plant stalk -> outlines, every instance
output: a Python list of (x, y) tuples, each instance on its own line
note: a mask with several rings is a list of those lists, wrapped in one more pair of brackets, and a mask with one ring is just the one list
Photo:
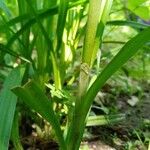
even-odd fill
[(86, 103), (84, 98), (86, 95), (87, 90), (89, 83), (90, 73), (90, 69), (91, 69), (96, 57), (96, 54), (98, 50), (100, 42), (100, 39), (102, 39), (103, 32), (105, 23), (106, 23), (106, 18), (105, 18), (109, 13), (112, 4), (112, 0), (90, 0), (89, 5), (89, 9), (87, 25), (86, 33), (83, 50), (82, 61), (79, 80), (79, 92), (78, 97), (76, 101), (74, 113), (72, 123), (69, 130), (67, 138), (67, 142), (68, 150), (77, 150), (79, 149), (82, 138), (84, 132), (84, 128), (86, 124), (86, 117), (90, 109), (86, 109), (85, 112), (82, 106)]

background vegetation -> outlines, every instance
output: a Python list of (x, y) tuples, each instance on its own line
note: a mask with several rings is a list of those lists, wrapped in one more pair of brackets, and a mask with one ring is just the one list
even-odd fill
[(104, 143), (116, 149), (122, 149), (131, 150), (136, 149), (143, 150), (150, 149), (150, 90), (150, 26), (150, 0), (53, 0), (49, 1), (43, 0), (0, 0), (0, 104), (0, 150), (13, 149), (19, 150), (26, 149), (60, 149), (65, 150), (92, 149), (93, 146), (104, 149)]

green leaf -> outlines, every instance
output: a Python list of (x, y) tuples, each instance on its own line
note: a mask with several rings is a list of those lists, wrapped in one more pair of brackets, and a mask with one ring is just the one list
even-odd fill
[(125, 115), (123, 114), (119, 114), (115, 115), (109, 115), (103, 116), (105, 115), (93, 116), (89, 116), (87, 120), (86, 126), (97, 126), (104, 125), (108, 125), (113, 123), (113, 124), (123, 120), (124, 118), (125, 120)]
[[(91, 63), (93, 53), (94, 51), (95, 42), (96, 34), (100, 19), (103, 12), (103, 9), (101, 0), (92, 0), (94, 1), (90, 1), (89, 4), (88, 20), (87, 21), (86, 33), (84, 43), (82, 58), (83, 63), (87, 63), (91, 68), (92, 65), (92, 61)], [(105, 1), (104, 5), (106, 3)]]
[(21, 56), (17, 53), (12, 50), (3, 44), (0, 44), (0, 51), (1, 51), (5, 54), (7, 54), (8, 52), (8, 54), (17, 58), (19, 58), (23, 61), (30, 63), (30, 60), (26, 59), (26, 58)]
[(60, 124), (56, 116), (56, 115), (53, 110), (52, 103), (46, 96), (40, 87), (33, 81), (30, 82), (25, 85), (26, 86), (21, 87), (17, 87), (12, 90), (17, 96), (21, 98), (28, 107), (35, 110), (38, 113), (45, 119), (50, 123), (55, 131), (56, 135), (57, 136), (60, 147), (64, 150), (66, 150), (66, 146), (63, 137), (62, 132), (60, 128)]
[[(37, 18), (33, 17), (33, 15), (29, 13), (25, 13), (27, 14), (16, 16), (18, 17), (15, 17), (4, 24), (0, 25), (0, 31), (6, 30), (5, 29), (7, 25), (8, 27), (16, 25), (18, 23), (20, 23), (24, 21), (29, 21), (25, 24), (28, 24), (28, 28), (34, 24), (35, 22), (36, 24), (36, 19)], [(52, 16), (57, 14), (58, 12), (58, 6), (56, 6), (58, 5), (54, 6), (48, 9), (38, 10), (37, 11), (38, 17), (43, 20), (44, 19), (50, 16), (50, 15)], [(78, 5), (80, 5), (84, 3), (87, 3), (87, 0), (81, 0), (83, 1), (79, 1), (69, 4), (68, 9), (75, 7)]]
[(150, 19), (150, 0), (128, 0), (128, 6), (127, 4), (128, 9), (129, 9), (134, 13), (143, 19), (148, 20)]
[(4, 83), (3, 88), (0, 93), (0, 114), (1, 118), (0, 125), (0, 149), (3, 150), (7, 150), (8, 148), (9, 140), (11, 132), (12, 125), (13, 121), (14, 115), (17, 99), (17, 97), (12, 93), (10, 89), (21, 84), (21, 82), (25, 69), (24, 67), (20, 67), (13, 69), (10, 73), (6, 79)]
[(149, 27), (137, 35), (125, 44), (121, 50), (118, 53), (110, 62), (98, 76), (94, 83), (92, 85), (87, 92), (83, 98), (84, 99), (80, 105), (76, 105), (75, 111), (74, 112), (74, 116), (78, 116), (73, 118), (72, 124), (69, 131), (69, 139), (73, 139), (70, 141), (77, 141), (75, 142), (77, 145), (81, 145), (80, 144), (84, 130), (84, 129), (86, 122), (87, 121), (85, 121), (91, 106), (93, 101), (95, 97), (99, 91), (104, 85), (109, 78), (125, 63), (141, 48), (147, 43), (150, 42), (150, 27)]
[(111, 26), (109, 25), (114, 26), (128, 26), (134, 29), (144, 29), (148, 27), (149, 25), (142, 23), (135, 22), (133, 21), (119, 20), (112, 20), (114, 21), (109, 21), (108, 20), (107, 25)]
[(6, 6), (4, 1), (2, 0), (0, 2), (0, 9), (2, 9), (9, 18), (11, 15), (11, 13), (8, 7)]
[[(31, 25), (30, 26), (34, 24), (35, 22), (36, 24), (36, 20), (31, 13), (29, 14), (30, 13), (26, 13), (28, 14), (20, 15), (10, 20), (4, 24), (0, 25), (0, 31), (4, 30), (5, 29), (5, 25), (6, 26), (10, 27), (16, 25), (18, 23), (22, 23), (20, 22), (27, 21), (31, 23), (27, 23)], [(40, 19), (44, 19), (48, 17), (49, 15), (53, 15), (57, 14), (58, 10), (58, 8), (59, 7), (55, 6), (51, 8), (44, 10), (46, 9), (38, 11), (37, 12)]]
[[(17, 23), (19, 23), (25, 20), (29, 20), (22, 26), (22, 28), (17, 31), (16, 34), (13, 35), (9, 40), (7, 45), (9, 46), (7, 47), (11, 47), (12, 44), (18, 39), (20, 35), (27, 30), (36, 23), (36, 17), (30, 17), (33, 15), (29, 14), (24, 14), (26, 15), (19, 16), (15, 18), (14, 18), (9, 21), (4, 25), (0, 25), (0, 31), (4, 30), (6, 25), (7, 26), (9, 27), (12, 26)], [(53, 7), (46, 10), (39, 11), (37, 15), (40, 20), (42, 20), (50, 16), (48, 15), (51, 15), (52, 16), (57, 14), (58, 12), (58, 6), (53, 6)], [(75, 7), (78, 5), (85, 3), (87, 1), (79, 1), (79, 3), (73, 3), (68, 6), (68, 9)]]
[[(53, 67), (54, 73), (55, 82), (56, 88), (61, 89), (61, 83), (60, 74), (57, 61), (54, 50), (53, 46), (52, 41), (49, 37), (49, 36), (44, 27), (37, 14), (32, 5), (31, 5), (29, 0), (26, 0), (27, 3), (30, 7), (31, 12), (32, 12), (36, 19), (38, 25), (44, 37), (49, 50), (50, 50), (50, 53), (52, 60)], [(47, 54), (49, 53), (47, 50)]]
[(59, 13), (57, 27), (57, 49), (58, 51), (60, 47), (62, 42), (62, 37), (65, 26), (67, 13), (69, 0), (60, 0), (59, 9)]
[(23, 150), (23, 149), (20, 138), (19, 133), (19, 127), (20, 123), (19, 119), (20, 115), (19, 116), (20, 113), (17, 109), (14, 116), (14, 118), (12, 127), (11, 136), (11, 140), (15, 149), (19, 150)]
[(132, 7), (133, 8), (140, 6), (147, 1), (150, 1), (148, 0), (135, 0), (137, 1), (133, 0), (128, 0), (128, 6)]
[(145, 30), (138, 34), (126, 43), (118, 53), (110, 62), (104, 69), (101, 73), (97, 78), (93, 84), (88, 91), (85, 97), (86, 100), (86, 98), (88, 99), (85, 105), (88, 105), (88, 103), (90, 100), (92, 104), (92, 99), (94, 99), (94, 98), (100, 89), (113, 74), (125, 63), (141, 48), (147, 43), (150, 42), (150, 27), (149, 27), (145, 29)]
[[(11, 46), (14, 42), (15, 40), (19, 38), (20, 35), (22, 35), (22, 33), (29, 29), (32, 25), (36, 23), (37, 20), (36, 17), (34, 17), (28, 21), (26, 21), (28, 22), (24, 24), (21, 29), (18, 30), (9, 40), (7, 45), (9, 46), (7, 47), (11, 47)], [(57, 13), (58, 9), (58, 7), (55, 7), (51, 8), (39, 14), (39, 15), (37, 14), (38, 19), (43, 19), (50, 15), (55, 15)], [(8, 25), (12, 25), (14, 21), (15, 22), (22, 21), (22, 18), (20, 21), (19, 18), (15, 18), (17, 19), (14, 19), (8, 22)], [(3, 26), (2, 27), (3, 29)]]

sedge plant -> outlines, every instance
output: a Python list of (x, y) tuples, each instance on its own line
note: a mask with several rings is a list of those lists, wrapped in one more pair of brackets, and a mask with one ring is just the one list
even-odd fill
[[(0, 49), (3, 66), (8, 67), (5, 56), (9, 56), (13, 65), (8, 66), (10, 74), (6, 78), (3, 89), (0, 95), (0, 115), (5, 114), (1, 119), (0, 128), (0, 149), (4, 150), (8, 149), (10, 134), (16, 150), (23, 149), (19, 140), (19, 126), (17, 122), (17, 118), (18, 111), (15, 111), (17, 101), (22, 101), (32, 110), (39, 114), (44, 119), (50, 123), (55, 133), (60, 150), (78, 150), (80, 146), (92, 103), (97, 94), (111, 76), (125, 63), (141, 48), (149, 42), (150, 42), (150, 28), (145, 25), (134, 22), (120, 21), (115, 21), (107, 22), (110, 13), (113, 0), (55, 0), (47, 1), (41, 0), (40, 2), (35, 0), (12, 0), (5, 3), (1, 0), (2, 9), (0, 31), (2, 34), (3, 41), (1, 42)], [(91, 70), (93, 69), (98, 53), (103, 42), (103, 33), (107, 24), (110, 25), (127, 25), (144, 29), (144, 30), (128, 41), (112, 59), (100, 73), (96, 74), (96, 79), (91, 83)], [(66, 107), (66, 121), (63, 129), (61, 128), (59, 112), (64, 107)], [(70, 89), (66, 92), (65, 80), (69, 80), (66, 85), (69, 86), (77, 81), (76, 90)], [(77, 61), (80, 61), (77, 73), (72, 69)], [(81, 44), (81, 49), (80, 60), (75, 56), (80, 54), (78, 46)], [(52, 92), (50, 98), (48, 97), (47, 88)], [(52, 80), (54, 84), (50, 84), (49, 80)], [(71, 71), (74, 75), (69, 76)], [(6, 7), (8, 3), (10, 7)]]

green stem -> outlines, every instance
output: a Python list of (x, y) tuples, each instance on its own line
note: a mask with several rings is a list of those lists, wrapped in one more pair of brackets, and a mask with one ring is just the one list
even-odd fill
[(82, 59), (83, 63), (87, 63), (90, 67), (91, 65), (91, 56), (93, 52), (93, 50), (92, 52), (95, 43), (94, 43), (96, 35), (98, 25), (99, 23), (101, 13), (102, 15), (101, 6), (101, 2), (102, 4), (101, 0), (90, 0), (89, 5), (89, 9), (88, 18), (86, 31), (85, 42), (84, 40), (83, 54)]
[(84, 94), (84, 92), (85, 94), (88, 86), (89, 80), (89, 75), (90, 69), (88, 65), (89, 64), (84, 63), (82, 65), (81, 63), (80, 71), (79, 84), (78, 99), (76, 103), (80, 103), (81, 99)]
[(89, 81), (89, 74), (91, 65), (91, 61), (93, 52), (93, 48), (95, 44), (95, 40), (97, 29), (99, 22), (100, 17), (102, 14), (101, 6), (102, 2), (101, 0), (90, 0), (89, 5), (89, 10), (87, 23), (86, 32), (84, 43), (83, 49), (82, 62), (80, 69), (79, 86), (79, 90), (78, 101), (80, 101), (82, 96), (83, 96), (87, 89)]
[(101, 6), (102, 13), (99, 24), (97, 30), (95, 39), (94, 44), (92, 55), (91, 60), (91, 66), (92, 66), (94, 62), (100, 46), (101, 46), (103, 34), (107, 19), (110, 12), (113, 0), (106, 0), (104, 4), (102, 2), (102, 8)]
[[(87, 116), (93, 101), (96, 95), (109, 78), (125, 63), (143, 46), (150, 41), (150, 36), (149, 38), (150, 31), (150, 27), (148, 28), (133, 38), (128, 42), (125, 45), (112, 60), (104, 69), (98, 76), (94, 83), (92, 85), (89, 89), (84, 97), (83, 96), (84, 101), (82, 101), (80, 106), (76, 106), (72, 126), (71, 125), (72, 130), (70, 131), (73, 139), (70, 141), (74, 143), (70, 145), (76, 145), (80, 144), (79, 140), (80, 141), (83, 134)], [(72, 150), (78, 150), (76, 149), (78, 148), (74, 149)]]
[[(79, 81), (79, 88), (77, 101), (76, 101), (74, 113), (72, 122), (68, 132), (67, 141), (68, 150), (78, 150), (81, 142), (84, 130), (85, 123), (86, 121), (86, 116), (83, 121), (82, 114), (84, 110), (80, 109), (84, 103), (85, 100), (83, 100), (89, 84), (89, 79), (90, 69), (92, 66), (96, 56), (95, 56), (98, 50), (99, 44), (100, 43), (99, 39), (102, 39), (103, 32), (105, 23), (106, 21), (106, 17), (109, 13), (110, 9), (110, 7), (112, 4), (112, 0), (103, 1), (101, 0), (90, 0), (89, 5), (88, 21), (87, 22), (86, 34), (84, 43), (82, 59)], [(99, 26), (99, 20), (102, 25), (100, 24)], [(83, 113), (88, 113), (88, 111), (87, 111)]]
[[(87, 89), (89, 81), (89, 75), (90, 69), (92, 66), (96, 58), (97, 53), (100, 45), (102, 41), (102, 38), (105, 25), (111, 8), (113, 0), (108, 0), (104, 1), (100, 0), (91, 0), (89, 4), (90, 4), (89, 9), (88, 19), (87, 24), (87, 30), (84, 43), (83, 51), (83, 55), (82, 59), (83, 63), (81, 66), (80, 76), (79, 85), (79, 100), (83, 96)], [(84, 67), (85, 69), (82, 68)]]
[(19, 136), (19, 123), (18, 125), (19, 118), (19, 114), (17, 110), (14, 117), (14, 119), (11, 133), (11, 138), (14, 146), (16, 150), (23, 150), (23, 148), (20, 141)]

